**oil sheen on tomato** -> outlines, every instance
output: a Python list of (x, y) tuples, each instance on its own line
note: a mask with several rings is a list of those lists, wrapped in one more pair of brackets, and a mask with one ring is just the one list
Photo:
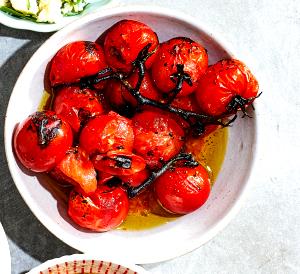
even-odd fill
[[(130, 205), (129, 214), (123, 224), (117, 229), (128, 230), (142, 230), (152, 228), (169, 222), (174, 220), (179, 216), (176, 216), (167, 212), (160, 207), (153, 196), (152, 190), (151, 189), (141, 194), (140, 196), (135, 198), (130, 201)], [(191, 152), (195, 157), (209, 172), (211, 179), (211, 184), (213, 185), (221, 168), (225, 155), (228, 136), (228, 129), (224, 128), (215, 131), (203, 138), (191, 139), (187, 140), (186, 145), (187, 151)]]

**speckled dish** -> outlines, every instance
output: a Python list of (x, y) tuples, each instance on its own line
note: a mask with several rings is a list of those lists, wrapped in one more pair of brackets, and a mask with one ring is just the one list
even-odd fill
[(81, 229), (72, 222), (67, 215), (62, 199), (50, 190), (46, 176), (30, 173), (19, 166), (14, 156), (12, 146), (12, 137), (15, 126), (36, 110), (41, 100), (46, 66), (58, 49), (69, 42), (77, 40), (94, 40), (109, 27), (118, 21), (125, 18), (139, 20), (147, 24), (157, 32), (160, 41), (164, 41), (172, 37), (185, 36), (202, 43), (208, 51), (210, 63), (214, 63), (220, 59), (233, 57), (232, 48), (220, 40), (218, 35), (213, 35), (210, 30), (200, 24), (200, 19), (195, 19), (181, 13), (159, 7), (134, 7), (118, 8), (102, 11), (83, 18), (69, 25), (55, 34), (41, 46), (32, 57), (21, 74), (13, 90), (8, 107), (5, 125), (5, 146), (7, 159), (12, 176), (19, 191), (27, 204), (38, 219), (55, 235), (69, 245), (85, 253), (92, 253), (102, 256), (108, 256), (117, 261), (123, 258), (125, 253), (128, 261), (137, 264), (158, 262), (180, 256), (197, 248), (209, 240), (228, 224), (240, 207), (248, 184), (254, 158), (256, 145), (256, 113), (251, 114), (254, 119), (238, 119), (230, 129), (227, 150), (222, 168), (213, 187), (209, 198), (204, 206), (192, 213), (181, 217), (169, 223), (148, 230), (134, 231), (115, 230), (104, 233), (96, 233)]
[(145, 274), (149, 273), (141, 267), (124, 263), (119, 262), (119, 263), (112, 262), (106, 259), (101, 258), (101, 259), (95, 256), (83, 254), (74, 254), (76, 255), (66, 256), (50, 260), (42, 264), (28, 272), (28, 274)]
[(6, 235), (2, 226), (0, 222), (0, 254), (1, 270), (1, 274), (10, 274), (11, 272), (11, 260), (8, 242), (7, 241)]

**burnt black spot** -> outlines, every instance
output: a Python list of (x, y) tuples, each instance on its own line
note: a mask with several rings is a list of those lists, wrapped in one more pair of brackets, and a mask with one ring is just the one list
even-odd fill
[(91, 55), (95, 55), (97, 50), (96, 49), (96, 44), (92, 42), (88, 41), (86, 41), (84, 42), (85, 46), (85, 50)]

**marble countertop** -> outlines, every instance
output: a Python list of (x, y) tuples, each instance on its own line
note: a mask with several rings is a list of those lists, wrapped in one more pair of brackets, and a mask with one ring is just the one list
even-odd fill
[[(251, 66), (257, 74), (263, 94), (259, 100), (258, 122), (259, 120), (258, 155), (247, 199), (242, 209), (226, 228), (208, 243), (194, 251), (181, 257), (166, 262), (143, 266), (152, 273), (176, 274), (219, 273), (300, 273), (300, 170), (299, 166), (300, 144), (300, 75), (300, 5), (298, 0), (233, 0), (229, 1), (211, 0), (195, 1), (191, 0), (173, 1), (125, 0), (126, 4), (157, 4), (183, 11), (193, 16), (214, 33), (219, 34), (233, 46), (233, 52)], [(36, 50), (51, 34), (45, 34), (13, 29), (0, 25), (0, 113), (1, 117), (0, 132), (0, 212), (1, 222), (8, 236), (12, 259), (12, 273), (20, 274), (49, 259), (78, 252), (63, 243), (47, 231), (32, 214), (15, 187), (9, 172), (5, 158), (3, 142), (3, 132), (5, 113), (10, 94), (17, 78), (25, 64)]]

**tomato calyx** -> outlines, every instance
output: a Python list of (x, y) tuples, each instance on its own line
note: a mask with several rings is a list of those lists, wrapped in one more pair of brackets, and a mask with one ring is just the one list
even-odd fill
[(231, 100), (227, 106), (226, 109), (229, 115), (230, 114), (235, 113), (235, 117), (236, 116), (238, 115), (236, 114), (238, 110), (241, 110), (243, 114), (242, 118), (246, 117), (253, 118), (247, 113), (246, 108), (246, 106), (251, 106), (254, 111), (253, 101), (257, 98), (263, 93), (261, 91), (257, 96), (248, 98), (247, 99), (243, 97), (240, 95), (235, 95)]
[(183, 165), (187, 167), (194, 167), (199, 165), (199, 163), (193, 158), (192, 154), (188, 153), (185, 153), (181, 152), (164, 164), (159, 170), (152, 172), (148, 178), (142, 183), (138, 186), (134, 187), (126, 185), (125, 186), (127, 189), (127, 194), (129, 198), (133, 198), (139, 194), (149, 186), (160, 176), (169, 169), (172, 168), (175, 163), (179, 161), (184, 161)]
[[(47, 116), (44, 112), (37, 112), (30, 116), (34, 125), (35, 126), (37, 130), (38, 140), (38, 145), (41, 147), (46, 147), (51, 141), (53, 139), (57, 136), (58, 133), (58, 129), (61, 127), (62, 121), (55, 115), (51, 117)], [(51, 122), (50, 124), (49, 122), (49, 118)]]

